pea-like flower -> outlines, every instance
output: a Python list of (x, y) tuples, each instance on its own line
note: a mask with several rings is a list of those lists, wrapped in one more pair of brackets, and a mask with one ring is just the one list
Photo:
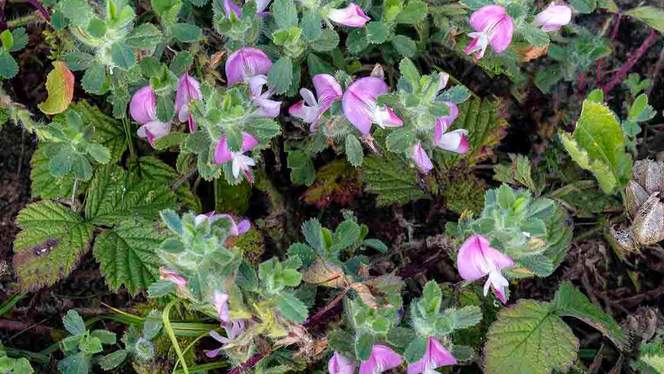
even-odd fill
[(135, 121), (141, 125), (137, 131), (137, 134), (140, 138), (147, 139), (150, 144), (154, 146), (154, 141), (166, 135), (170, 132), (171, 126), (171, 122), (162, 122), (158, 120), (156, 112), (157, 110), (157, 98), (156, 94), (148, 84), (136, 92), (133, 96), (130, 103), (130, 115)]
[(196, 79), (185, 73), (179, 78), (175, 100), (175, 108), (179, 121), (188, 123), (189, 131), (192, 132), (196, 131), (196, 124), (189, 110), (189, 105), (193, 100), (202, 100), (202, 94), (200, 88), (200, 84)]
[(371, 18), (367, 16), (359, 6), (351, 2), (346, 8), (338, 9), (334, 9), (330, 10), (327, 16), (329, 20), (335, 23), (346, 26), (356, 28), (363, 27)]
[(178, 287), (185, 287), (187, 284), (187, 279), (182, 276), (176, 272), (165, 268), (161, 268), (159, 269), (160, 273), (160, 279), (165, 280), (167, 280), (173, 283)]
[(447, 132), (449, 128), (458, 115), (458, 108), (454, 103), (448, 102), (447, 103), (450, 112), (448, 115), (439, 117), (436, 120), (434, 131), (434, 144), (440, 148), (449, 151), (462, 154), (469, 150), (468, 134), (467, 130), (463, 129), (458, 129), (453, 131)]
[(303, 99), (292, 105), (288, 110), (289, 114), (293, 116), (301, 119), (306, 123), (310, 124), (310, 131), (315, 133), (319, 121), (323, 114), (331, 107), (334, 102), (339, 100), (342, 96), (342, 90), (340, 85), (333, 76), (326, 74), (317, 74), (312, 79), (316, 94), (315, 97), (311, 90), (303, 88), (299, 91)]
[[(232, 0), (223, 0), (223, 6), (226, 18), (230, 18), (231, 14), (235, 15), (236, 18), (240, 18), (242, 15), (242, 11), (240, 7)], [(257, 0), (256, 3), (256, 15), (263, 16), (268, 13), (264, 11), (268, 6), (271, 0)]]
[[(251, 98), (254, 103), (258, 108), (258, 112), (256, 114), (261, 117), (275, 118), (279, 115), (282, 101), (271, 100), (272, 95), (274, 94), (274, 89), (267, 87), (267, 76), (263, 75), (257, 75), (248, 79), (248, 82)], [(268, 88), (264, 91), (264, 87)]]
[(402, 357), (387, 346), (379, 344), (375, 344), (372, 348), (370, 356), (367, 361), (362, 361), (360, 367), (359, 374), (375, 374), (382, 373), (386, 371), (400, 366), (402, 362)]
[(426, 174), (433, 169), (433, 165), (427, 153), (419, 142), (412, 148), (411, 154), (411, 158), (415, 163), (417, 167), (422, 173)]
[(421, 359), (409, 365), (408, 364), (407, 374), (422, 374), (437, 373), (436, 369), (443, 366), (457, 365), (457, 361), (449, 351), (434, 337), (430, 336), (427, 340), (427, 345), (424, 354)]
[(388, 86), (382, 79), (374, 77), (366, 77), (357, 80), (348, 87), (343, 95), (342, 102), (343, 111), (347, 119), (364, 135), (368, 135), (371, 129), (373, 122), (382, 128), (389, 127), (399, 127), (403, 125), (402, 120), (397, 116), (392, 108), (382, 105), (377, 105), (377, 98), (382, 95), (388, 93)]
[(228, 323), (230, 320), (229, 310), (228, 303), (229, 295), (215, 290), (213, 298), (213, 304), (217, 313), (219, 320), (223, 323)]
[(482, 58), (488, 45), (491, 45), (495, 53), (501, 53), (507, 49), (511, 43), (514, 26), (513, 20), (506, 12), (504, 7), (497, 5), (488, 5), (479, 9), (472, 14), (470, 18), (470, 23), (475, 32), (469, 33), (471, 40), (464, 50), (466, 54), (471, 54), (475, 53), (477, 60)]
[(231, 236), (237, 236), (241, 235), (245, 233), (250, 229), (251, 225), (250, 221), (247, 219), (242, 219), (238, 222), (236, 222), (236, 218), (229, 214), (216, 214), (215, 211), (213, 211), (206, 213), (197, 215), (194, 220), (195, 225), (199, 225), (205, 221), (207, 221), (211, 224), (220, 219), (226, 219), (230, 224), (229, 232)]
[(509, 286), (508, 280), (502, 275), (501, 270), (514, 266), (514, 262), (510, 257), (491, 247), (488, 240), (481, 235), (476, 234), (471, 236), (464, 242), (459, 250), (457, 258), (457, 268), (461, 277), (467, 281), (472, 282), (489, 275), (484, 285), (484, 295), (487, 296), (489, 288), (492, 288), (496, 296), (501, 302), (506, 303), (505, 289)]
[(219, 348), (212, 350), (205, 351), (206, 356), (209, 358), (213, 358), (219, 356), (222, 351), (226, 346), (243, 333), (246, 327), (246, 324), (244, 320), (232, 320), (231, 322), (223, 324), (222, 325), (226, 333), (225, 337), (213, 330), (209, 332), (209, 335), (223, 345)]
[(333, 355), (330, 359), (328, 363), (328, 374), (353, 374), (355, 365), (352, 361), (341, 354), (335, 351)]
[(268, 56), (260, 49), (249, 47), (244, 47), (232, 53), (228, 58), (225, 65), (225, 69), (228, 86), (232, 86), (239, 83), (247, 82), (251, 78), (258, 75), (266, 75), (272, 66), (272, 63)]
[(215, 151), (215, 164), (223, 164), (227, 162), (232, 162), (232, 174), (235, 178), (239, 177), (240, 172), (242, 172), (250, 183), (253, 183), (253, 174), (250, 167), (255, 166), (255, 161), (244, 153), (252, 150), (258, 145), (258, 141), (251, 135), (243, 131), (243, 138), (241, 150), (236, 152), (229, 149), (226, 135), (222, 136), (217, 145)]
[(557, 31), (562, 27), (570, 23), (572, 16), (572, 10), (568, 5), (562, 4), (550, 3), (543, 11), (536, 15), (534, 22), (535, 25), (541, 27), (542, 30), (546, 32)]

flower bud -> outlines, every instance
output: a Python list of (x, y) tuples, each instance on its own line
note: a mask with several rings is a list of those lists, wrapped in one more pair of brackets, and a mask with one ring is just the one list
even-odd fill
[(546, 32), (556, 31), (567, 24), (571, 21), (572, 13), (571, 7), (561, 4), (550, 3), (548, 7), (538, 14), (535, 18), (534, 24), (541, 27), (542, 30)]
[(363, 11), (358, 5), (351, 3), (346, 8), (340, 9), (333, 9), (329, 12), (328, 17), (331, 21), (345, 26), (357, 28), (358, 27), (363, 27), (370, 19)]

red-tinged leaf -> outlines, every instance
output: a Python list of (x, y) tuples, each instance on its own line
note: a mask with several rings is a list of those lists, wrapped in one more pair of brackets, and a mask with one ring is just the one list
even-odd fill
[(52, 115), (64, 112), (69, 106), (73, 99), (74, 87), (74, 83), (75, 79), (73, 73), (66, 67), (65, 63), (58, 61), (53, 62), (54, 68), (47, 76), (46, 87), (48, 93), (48, 97), (46, 101), (38, 105), (39, 109), (45, 114)]

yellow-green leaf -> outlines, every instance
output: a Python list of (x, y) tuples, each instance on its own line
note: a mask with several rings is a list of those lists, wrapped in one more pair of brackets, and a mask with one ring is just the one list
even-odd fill
[(64, 112), (72, 102), (74, 89), (74, 74), (67, 68), (65, 63), (58, 61), (53, 62), (54, 68), (47, 76), (46, 87), (48, 93), (48, 97), (46, 101), (38, 105), (39, 109), (45, 114), (52, 115)]

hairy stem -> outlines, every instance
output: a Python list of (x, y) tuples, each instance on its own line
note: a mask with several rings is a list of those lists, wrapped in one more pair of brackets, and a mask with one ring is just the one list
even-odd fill
[(634, 66), (657, 39), (658, 33), (652, 28), (650, 32), (639, 48), (632, 53), (626, 62), (614, 75), (609, 82), (601, 88), (606, 96), (611, 91), (619, 84), (620, 84)]

